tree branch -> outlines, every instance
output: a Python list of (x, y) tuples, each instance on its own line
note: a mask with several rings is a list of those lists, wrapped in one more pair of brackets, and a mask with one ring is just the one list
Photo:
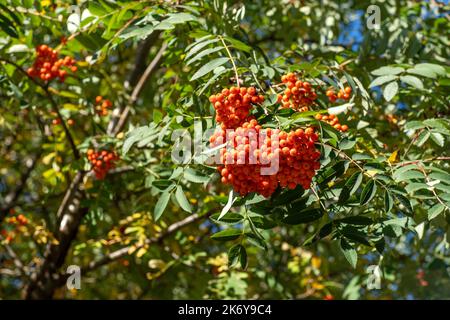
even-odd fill
[(18, 199), (22, 193), (25, 188), (26, 184), (40, 157), (42, 153), (40, 150), (30, 161), (26, 161), (26, 169), (21, 176), (20, 181), (16, 188), (9, 193), (5, 198), (5, 205), (1, 208), (0, 213), (0, 225), (3, 220), (8, 214), (10, 210), (14, 207)]
[[(54, 233), (59, 244), (50, 243), (47, 247), (46, 251), (44, 255), (44, 260), (38, 271), (34, 274), (28, 286), (24, 289), (24, 294), (27, 299), (47, 299), (52, 297), (55, 289), (63, 283), (65, 277), (58, 273), (58, 269), (63, 265), (71, 244), (75, 238), (77, 233), (83, 216), (88, 212), (88, 208), (82, 207), (80, 205), (82, 199), (85, 195), (81, 188), (81, 184), (86, 173), (80, 170), (74, 178), (65, 195), (57, 213), (58, 223), (58, 230)], [(130, 109), (134, 104), (146, 81), (155, 68), (161, 58), (166, 46), (164, 45), (142, 75), (129, 100), (134, 102), (128, 103), (128, 107), (124, 109), (115, 126), (115, 118), (111, 118), (108, 128), (111, 128), (107, 134), (113, 135), (121, 130), (125, 124)], [(142, 60), (138, 59), (132, 74), (138, 74), (137, 69), (143, 70), (139, 64)], [(147, 56), (148, 52), (145, 55), (142, 51), (139, 56)], [(145, 46), (149, 50), (151, 46)]]
[(33, 77), (28, 74), (23, 68), (14, 62), (4, 58), (0, 58), (0, 61), (4, 61), (4, 62), (14, 66), (15, 68), (29, 78), (31, 81), (42, 89), (49, 100), (53, 110), (56, 113), (65, 133), (66, 137), (68, 140), (75, 158), (79, 160), (79, 153), (77, 148), (74, 142), (74, 140), (64, 120), (59, 110), (59, 108), (50, 91), (48, 85), (45, 85), (38, 81)]
[(115, 127), (111, 128), (111, 132), (108, 132), (114, 136), (122, 130), (125, 124), (131, 109), (134, 105), (144, 86), (150, 76), (154, 71), (157, 66), (161, 60), (163, 54), (167, 47), (167, 43), (163, 43), (160, 49), (151, 62), (147, 67), (145, 71), (142, 75), (135, 87), (131, 95), (127, 105), (122, 112), (119, 118)]
[(108, 254), (101, 259), (93, 262), (89, 263), (86, 267), (82, 268), (82, 274), (92, 271), (98, 268), (116, 260), (127, 255), (130, 249), (139, 249), (145, 245), (156, 244), (160, 244), (164, 239), (173, 234), (177, 231), (191, 224), (209, 217), (212, 213), (216, 211), (216, 210), (211, 210), (207, 213), (203, 215), (194, 214), (184, 219), (170, 225), (162, 234), (155, 238), (151, 238), (147, 239), (143, 245), (136, 247), (132, 245), (121, 248)]
[(22, 262), (14, 251), (7, 243), (3, 244), (8, 254), (11, 258), (12, 259), (15, 266), (23, 277), (28, 279), (28, 274), (27, 276), (26, 268)]

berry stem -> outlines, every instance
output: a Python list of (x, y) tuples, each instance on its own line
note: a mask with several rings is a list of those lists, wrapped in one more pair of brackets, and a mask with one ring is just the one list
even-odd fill
[(239, 77), (236, 65), (229, 49), (224, 40), (222, 36), (219, 36), (219, 38), (223, 44), (231, 61), (235, 75), (237, 87), (240, 88), (240, 84)]

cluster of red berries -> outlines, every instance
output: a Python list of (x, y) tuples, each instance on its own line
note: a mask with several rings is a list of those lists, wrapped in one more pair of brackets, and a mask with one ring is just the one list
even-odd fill
[(281, 80), (287, 87), (284, 91), (283, 95), (279, 94), (278, 97), (278, 102), (282, 104), (282, 108), (286, 109), (291, 108), (297, 111), (304, 112), (309, 110), (309, 108), (314, 102), (318, 98), (316, 93), (309, 82), (303, 82), (293, 73), (289, 73), (286, 75), (282, 76)]
[(114, 152), (105, 150), (100, 151), (96, 151), (90, 148), (87, 152), (87, 157), (90, 163), (92, 164), (93, 170), (97, 179), (102, 180), (106, 177), (108, 171), (114, 167), (114, 163), (119, 159), (118, 155)]
[(351, 87), (345, 87), (343, 91), (341, 88), (337, 94), (336, 93), (333, 89), (330, 89), (326, 91), (326, 95), (328, 98), (330, 102), (334, 103), (336, 100), (341, 99), (347, 101), (350, 99), (352, 91)]
[[(289, 132), (268, 128), (264, 130), (255, 118), (248, 116), (249, 108), (245, 116), (239, 117), (230, 122), (230, 117), (220, 117), (221, 127), (210, 137), (210, 143), (212, 148), (225, 144), (220, 150), (220, 165), (218, 169), (222, 177), (221, 182), (232, 185), (235, 191), (243, 196), (251, 192), (256, 192), (268, 198), (278, 187), (294, 189), (297, 185), (301, 185), (304, 189), (308, 189), (315, 174), (315, 170), (320, 169), (320, 152), (314, 147), (318, 137), (313, 128), (299, 129)], [(254, 103), (258, 103), (264, 99), (254, 93)], [(216, 104), (218, 95), (212, 95), (211, 103)], [(240, 93), (240, 89), (235, 87), (234, 92)]]
[[(10, 215), (12, 216), (5, 218), (5, 222), (11, 226), (15, 227), (17, 230), (20, 226), (24, 226), (29, 223), (28, 219), (22, 214), (15, 215), (15, 212), (16, 213), (14, 209), (10, 209)], [(15, 231), (8, 231), (5, 229), (1, 229), (1, 234), (4, 238), (7, 243), (11, 242), (12, 241), (14, 237)]]
[(101, 116), (105, 116), (108, 114), (109, 110), (112, 106), (112, 102), (110, 100), (106, 99), (105, 99), (101, 96), (97, 96), (95, 100), (96, 105), (95, 108), (96, 112)]
[(348, 130), (348, 126), (346, 125), (341, 125), (339, 122), (339, 120), (336, 115), (332, 114), (331, 115), (327, 115), (317, 114), (315, 117), (316, 120), (323, 121), (331, 125), (332, 126), (337, 130), (342, 131), (340, 132), (345, 132)]
[(428, 281), (425, 280), (425, 274), (424, 270), (421, 269), (417, 272), (416, 277), (419, 282), (420, 286), (425, 287), (429, 285)]
[(220, 161), (222, 165), (217, 168), (222, 176), (221, 181), (226, 184), (231, 184), (237, 193), (245, 195), (251, 192), (256, 192), (266, 197), (270, 196), (279, 186), (283, 188), (295, 189), (297, 185), (301, 185), (304, 189), (308, 189), (315, 174), (315, 170), (320, 169), (320, 152), (314, 147), (318, 137), (313, 128), (299, 129), (289, 132), (269, 128), (264, 129), (253, 119), (231, 132), (219, 128), (210, 139), (212, 148), (227, 142), (227, 146), (220, 150)]
[(247, 120), (252, 104), (259, 104), (264, 102), (264, 95), (258, 95), (256, 89), (253, 87), (245, 88), (247, 87), (232, 87), (229, 89), (223, 89), (222, 92), (215, 95), (210, 96), (209, 100), (213, 105), (216, 111), (216, 120), (218, 123), (222, 123), (224, 128), (236, 128), (241, 124)]
[(36, 52), (37, 56), (33, 66), (28, 69), (27, 72), (29, 76), (34, 77), (40, 78), (41, 80), (48, 81), (57, 78), (62, 82), (64, 81), (67, 75), (67, 70), (61, 67), (66, 67), (73, 72), (77, 72), (77, 66), (75, 66), (75, 60), (68, 56), (58, 59), (58, 52), (51, 48), (46, 45), (41, 45), (36, 48)]

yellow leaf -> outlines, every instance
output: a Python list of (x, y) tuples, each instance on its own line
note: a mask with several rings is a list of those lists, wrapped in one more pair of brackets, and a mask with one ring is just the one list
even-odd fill
[(315, 269), (319, 269), (321, 265), (321, 259), (318, 257), (314, 257), (311, 259), (311, 263), (312, 265)]
[(139, 259), (141, 257), (147, 252), (146, 248), (141, 248), (137, 251), (136, 255)]
[(166, 265), (166, 264), (163, 260), (159, 259), (150, 259), (148, 263), (149, 268), (154, 269), (159, 269), (159, 270), (163, 269)]
[(366, 172), (368, 176), (372, 177), (376, 175), (379, 171), (377, 170), (369, 170)]
[(92, 177), (88, 175), (89, 176), (85, 176), (83, 183), (84, 183), (83, 185), (85, 190), (91, 189), (92, 188), (94, 184), (93, 183), (93, 177)]
[(315, 282), (315, 283), (312, 284), (312, 287), (317, 290), (321, 290), (324, 289), (324, 285)]
[(42, 7), (46, 7), (51, 5), (51, 0), (41, 0), (41, 5)]
[(395, 150), (390, 156), (388, 159), (389, 163), (393, 163), (397, 161), (398, 150)]
[(50, 153), (44, 157), (42, 159), (43, 164), (47, 165), (50, 164), (51, 160), (55, 157), (56, 153), (54, 152), (52, 152)]

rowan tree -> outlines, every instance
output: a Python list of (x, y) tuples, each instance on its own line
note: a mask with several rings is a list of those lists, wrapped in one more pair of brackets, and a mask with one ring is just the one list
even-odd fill
[[(233, 1), (229, 0), (143, 1), (53, 1), (5, 0), (0, 5), (0, 208), (0, 298), (117, 298), (148, 299), (249, 298), (372, 299), (449, 298), (450, 192), (449, 155), (449, 2), (394, 0), (383, 1)], [(81, 267), (82, 289), (67, 289), (67, 267)]]

